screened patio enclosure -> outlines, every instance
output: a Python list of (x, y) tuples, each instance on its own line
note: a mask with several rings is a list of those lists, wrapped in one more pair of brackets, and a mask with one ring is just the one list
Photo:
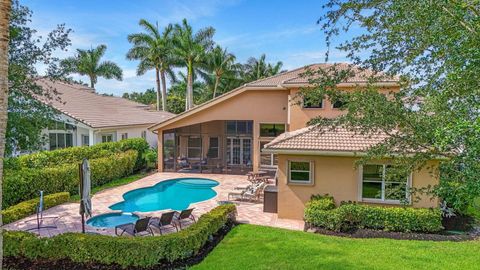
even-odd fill
[(245, 120), (217, 120), (163, 131), (163, 169), (166, 171), (189, 172), (244, 174), (252, 170), (253, 150), (254, 145), (253, 134), (253, 121)]

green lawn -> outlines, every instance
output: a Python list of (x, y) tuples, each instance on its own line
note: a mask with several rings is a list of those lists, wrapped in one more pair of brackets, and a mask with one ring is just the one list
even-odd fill
[[(128, 184), (135, 181), (145, 177), (150, 174), (146, 173), (139, 173), (130, 176), (114, 180), (101, 186), (96, 187), (92, 189), (91, 193), (92, 195), (106, 189), (112, 188)], [(71, 202), (76, 202), (80, 200), (80, 195), (75, 195), (71, 196)]]
[(480, 261), (480, 241), (454, 242), (415, 241), (382, 239), (353, 239), (321, 235), (309, 233), (251, 225), (241, 225), (234, 228), (208, 256), (204, 261), (191, 269), (332, 269), (474, 269), (479, 269)]

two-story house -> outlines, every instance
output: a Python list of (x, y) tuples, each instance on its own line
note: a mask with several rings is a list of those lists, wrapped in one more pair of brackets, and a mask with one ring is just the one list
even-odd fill
[[(385, 182), (389, 167), (386, 161), (358, 168), (355, 164), (359, 154), (369, 146), (385, 138), (379, 135), (373, 138), (361, 137), (343, 130), (334, 131), (326, 133), (307, 127), (307, 121), (319, 115), (329, 118), (337, 117), (343, 113), (339, 104), (332, 104), (327, 98), (318, 102), (297, 102), (299, 89), (311, 86), (303, 74), (307, 68), (314, 69), (327, 67), (331, 64), (314, 64), (249, 83), (183, 113), (148, 128), (158, 134), (159, 171), (199, 172), (204, 171), (212, 173), (245, 173), (251, 170), (277, 170), (279, 195), (278, 211), (279, 217), (290, 218), (301, 218), (304, 204), (312, 194), (332, 194), (338, 202), (345, 200), (390, 204), (400, 203), (400, 199), (390, 194), (389, 187), (401, 185), (418, 187), (438, 183), (438, 178), (423, 171), (417, 171), (396, 182)], [(359, 73), (350, 80), (337, 85), (343, 91), (352, 91), (359, 86), (367, 84), (368, 70)], [(392, 79), (377, 82), (378, 90), (386, 94), (399, 91), (398, 80)], [(438, 202), (423, 198), (420, 202), (412, 202), (414, 206), (434, 206)]]

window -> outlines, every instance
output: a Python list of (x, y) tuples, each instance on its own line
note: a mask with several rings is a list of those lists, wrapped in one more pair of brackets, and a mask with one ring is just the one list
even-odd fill
[(323, 108), (323, 98), (313, 97), (309, 97), (305, 96), (303, 99), (303, 108)]
[(49, 144), (50, 148), (48, 149), (52, 150), (69, 147), (73, 147), (73, 134), (69, 133), (50, 133), (49, 136)]
[(142, 131), (141, 134), (141, 138), (146, 139), (147, 135), (147, 131)]
[(338, 100), (337, 100), (333, 102), (332, 108), (339, 109), (343, 107), (345, 104), (346, 106), (346, 102)]
[[(267, 153), (261, 152), (260, 157), (260, 164), (263, 166), (272, 167), (277, 166), (278, 162), (278, 158), (276, 154), (271, 153)], [(260, 144), (260, 149), (262, 150), (267, 143), (270, 143), (267, 141), (261, 141)]]
[(190, 158), (196, 158), (200, 159), (201, 157), (201, 138), (199, 137), (190, 137), (188, 138), (187, 153), (187, 157)]
[(123, 140), (128, 139), (128, 133), (122, 133), (121, 136), (122, 141)]
[(370, 164), (366, 165), (363, 165), (362, 172), (362, 198), (368, 200), (372, 200), (398, 202), (402, 200), (408, 199), (407, 194), (407, 187), (409, 180), (408, 174), (393, 166), (389, 165), (379, 165)]
[(82, 145), (83, 146), (88, 146), (89, 144), (89, 135), (81, 135)]
[(210, 137), (209, 140), (209, 149), (207, 155), (208, 158), (210, 158), (214, 159), (219, 158), (219, 138), (217, 137)]
[(309, 184), (313, 184), (313, 162), (309, 161), (288, 161), (288, 183)]
[(285, 132), (285, 124), (260, 124), (260, 136), (263, 137), (276, 137)]
[(226, 130), (228, 135), (238, 135), (236, 134), (245, 135), (249, 135), (253, 133), (253, 128), (252, 130), (253, 122), (254, 121), (238, 121), (232, 120), (234, 121), (226, 121)]
[(102, 137), (102, 143), (108, 142), (112, 142), (113, 140), (113, 134), (103, 134)]

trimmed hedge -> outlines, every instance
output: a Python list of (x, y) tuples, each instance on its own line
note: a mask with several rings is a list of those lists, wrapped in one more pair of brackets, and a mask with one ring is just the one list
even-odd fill
[(24, 168), (37, 169), (48, 167), (53, 167), (65, 164), (80, 163), (84, 158), (91, 159), (96, 159), (112, 155), (114, 153), (124, 152), (128, 150), (135, 150), (139, 153), (135, 166), (135, 171), (146, 166), (144, 155), (149, 148), (148, 144), (144, 139), (138, 138), (133, 138), (114, 142), (102, 143), (91, 146), (72, 147), (50, 151), (43, 151), (18, 157), (5, 159), (5, 170), (19, 170)]
[(221, 229), (235, 214), (236, 209), (234, 205), (222, 205), (201, 216), (196, 223), (179, 232), (161, 236), (141, 237), (116, 237), (104, 235), (97, 235), (73, 233), (67, 233), (48, 238), (38, 238), (32, 233), (7, 231), (4, 234), (4, 257), (25, 257), (32, 260), (38, 259), (57, 260), (67, 259), (79, 263), (88, 263), (117, 264), (125, 268), (130, 267), (152, 267), (164, 261), (172, 262), (190, 257), (196, 254), (212, 235)]
[(305, 210), (305, 221), (312, 225), (330, 230), (344, 232), (356, 229), (370, 229), (401, 232), (419, 232), (430, 233), (437, 232), (443, 229), (441, 221), (442, 221), (441, 211), (437, 209), (402, 207), (387, 207), (363, 205), (352, 203), (345, 203), (336, 208), (331, 208), (332, 197), (317, 196), (307, 203)]
[[(67, 163), (56, 167), (36, 168), (25, 168), (18, 170), (7, 170), (4, 172), (3, 185), (3, 203), (5, 208), (23, 201), (29, 200), (38, 196), (38, 191), (43, 190), (46, 195), (59, 192), (68, 192), (71, 194), (78, 194), (79, 184), (79, 175), (78, 166), (79, 162)], [(104, 157), (90, 160), (92, 187), (100, 186), (110, 181), (129, 175), (133, 172), (138, 155), (136, 150), (129, 150), (125, 152), (114, 153)]]
[[(34, 199), (22, 202), (18, 204), (1, 211), (2, 212), (3, 222), (5, 224), (11, 223), (13, 222), (29, 216), (36, 213), (36, 209), (39, 203), (39, 197)], [(71, 195), (67, 192), (61, 192), (44, 196), (44, 210), (52, 207), (69, 201)]]

